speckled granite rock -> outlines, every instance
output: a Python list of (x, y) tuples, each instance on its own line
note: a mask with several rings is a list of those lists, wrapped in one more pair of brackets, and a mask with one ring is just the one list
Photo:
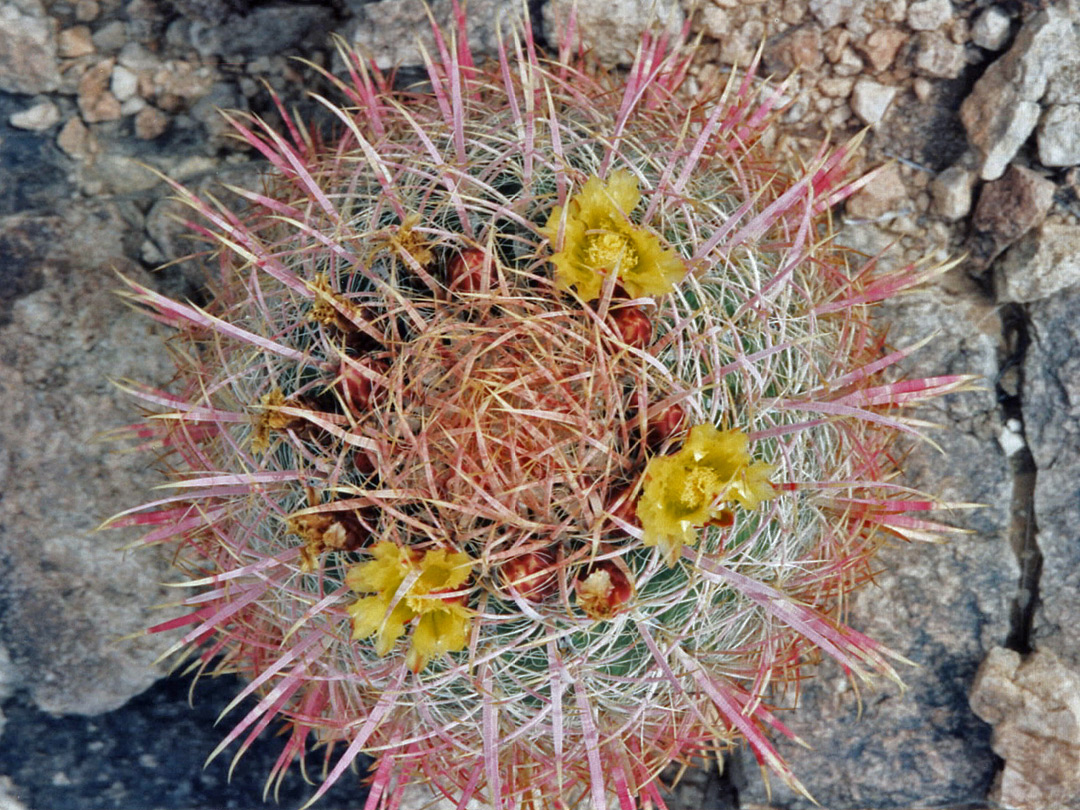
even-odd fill
[(1080, 544), (1076, 539), (1080, 520), (1080, 320), (1080, 287), (1073, 287), (1060, 294), (1029, 305), (1032, 343), (1025, 362), (1024, 412), (1026, 433), (1036, 466), (1035, 519), (1038, 530), (1037, 541), (1044, 560), (1039, 588), (1040, 605), (1036, 614), (1035, 647), (1053, 652), (1068, 666), (1080, 669)]
[(150, 603), (167, 598), (154, 584), (165, 577), (166, 562), (154, 553), (120, 555), (121, 537), (95, 534), (95, 526), (112, 512), (127, 506), (131, 494), (157, 482), (143, 458), (122, 454), (101, 441), (101, 432), (122, 424), (131, 405), (108, 379), (128, 376), (166, 382), (171, 370), (153, 322), (134, 314), (113, 294), (115, 271), (140, 272), (124, 255), (124, 224), (114, 206), (75, 206), (55, 216), (13, 217), (0, 221), (0, 253), (4, 254), (3, 273), (19, 294), (6, 300), (0, 321), (0, 491), (0, 591), (3, 595), (0, 638), (12, 658), (15, 686), (27, 689), (38, 706), (48, 711), (92, 714), (115, 708), (154, 682), (162, 672), (150, 665), (167, 641), (160, 637), (117, 643), (120, 637), (143, 629), (151, 620)]

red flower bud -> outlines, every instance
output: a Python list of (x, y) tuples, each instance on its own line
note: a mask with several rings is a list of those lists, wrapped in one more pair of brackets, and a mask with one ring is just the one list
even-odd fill
[(686, 418), (685, 409), (680, 405), (676, 403), (662, 411), (648, 422), (647, 441), (650, 447), (658, 447), (682, 429)]
[(338, 373), (339, 377), (338, 388), (350, 410), (358, 416), (366, 415), (375, 397), (385, 395), (385, 390), (370, 378), (358, 370), (355, 366), (359, 365), (378, 374), (385, 374), (389, 367), (385, 362), (368, 358), (361, 358), (350, 363), (343, 361), (339, 367)]
[(512, 558), (500, 566), (500, 573), (505, 587), (516, 592), (522, 597), (530, 601), (538, 602), (554, 591), (557, 584), (554, 569), (555, 557), (550, 551), (543, 549), (524, 553)]
[(494, 262), (489, 260), (487, 251), (476, 248), (469, 248), (460, 253), (456, 254), (450, 259), (447, 270), (447, 282), (450, 289), (455, 292), (464, 293), (474, 293), (482, 291), (485, 285), (485, 275), (488, 288), (495, 287), (496, 281)]
[(651, 321), (643, 311), (636, 307), (622, 307), (611, 311), (610, 318), (614, 329), (623, 343), (632, 348), (643, 349), (651, 343), (653, 330)]

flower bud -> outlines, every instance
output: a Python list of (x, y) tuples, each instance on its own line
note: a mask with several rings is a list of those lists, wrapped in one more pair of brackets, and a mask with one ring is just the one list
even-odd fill
[(338, 370), (338, 388), (348, 407), (356, 416), (366, 415), (376, 396), (385, 396), (385, 390), (374, 381), (355, 367), (359, 365), (378, 374), (385, 374), (388, 369), (386, 362), (365, 357), (350, 362), (342, 361)]
[(668, 407), (648, 421), (647, 442), (650, 447), (654, 448), (658, 447), (681, 430), (686, 420), (685, 408), (676, 403)]
[(652, 341), (653, 328), (650, 319), (639, 307), (622, 307), (612, 311), (609, 316), (615, 331), (622, 343), (632, 348), (645, 349)]
[(555, 590), (557, 584), (554, 567), (555, 557), (549, 550), (541, 549), (524, 553), (512, 558), (500, 566), (500, 575), (506, 588), (515, 592), (523, 598), (538, 603)]
[(447, 274), (447, 282), (450, 289), (455, 292), (462, 293), (476, 293), (482, 291), (485, 286), (489, 289), (495, 286), (496, 282), (494, 262), (489, 259), (489, 255), (486, 251), (476, 248), (469, 248), (453, 256), (448, 263)]

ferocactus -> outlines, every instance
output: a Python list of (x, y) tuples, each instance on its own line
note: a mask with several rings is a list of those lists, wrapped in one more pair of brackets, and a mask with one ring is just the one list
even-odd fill
[(282, 720), (292, 728), (268, 787), (312, 741), (343, 746), (317, 797), (363, 752), (377, 758), (367, 807), (382, 806), (411, 782), (426, 782), (455, 800), (482, 799), (495, 808), (664, 805), (656, 777), (671, 761), (690, 761), (744, 738), (763, 764), (799, 788), (768, 736), (787, 732), (769, 705), (822, 652), (860, 678), (874, 672), (896, 678), (887, 650), (839, 621), (843, 596), (869, 577), (871, 556), (887, 537), (921, 538), (941, 527), (907, 513), (936, 505), (896, 482), (897, 437), (918, 427), (903, 408), (965, 387), (966, 376), (902, 380), (892, 370), (911, 350), (887, 350), (869, 320), (872, 305), (944, 271), (940, 266), (881, 272), (832, 244), (828, 211), (858, 185), (845, 177), (852, 145), (822, 153), (787, 176), (762, 146), (784, 88), (769, 91), (748, 76), (692, 96), (683, 84), (693, 49), (646, 36), (628, 73), (606, 73), (565, 38), (557, 57), (541, 57), (527, 27), (502, 41), (496, 61), (476, 64), (459, 13), (457, 37), (437, 34), (423, 90), (399, 90), (357, 55), (347, 52), (348, 80), (333, 79), (348, 103), (322, 101), (340, 127), (337, 139), (321, 140), (286, 115), (282, 134), (257, 117), (231, 119), (236, 131), (272, 164), (264, 192), (235, 190), (250, 206), (241, 215), (175, 186), (218, 248), (212, 303), (203, 310), (129, 281), (128, 297), (175, 331), (176, 388), (128, 387), (155, 412), (132, 430), (155, 443), (174, 472), (171, 494), (113, 519), (112, 526), (144, 526), (144, 544), (167, 544), (193, 591), (184, 614), (153, 629), (189, 628), (178, 643), (214, 670), (244, 674), (259, 701), (222, 745)]

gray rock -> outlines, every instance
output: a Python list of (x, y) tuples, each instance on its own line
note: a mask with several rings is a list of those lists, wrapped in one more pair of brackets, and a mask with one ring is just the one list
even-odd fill
[(141, 455), (126, 454), (100, 440), (103, 432), (132, 421), (133, 405), (108, 379), (125, 376), (163, 383), (171, 377), (170, 363), (153, 322), (129, 310), (114, 294), (116, 269), (138, 275), (140, 270), (124, 257), (124, 224), (115, 208), (105, 205), (41, 217), (12, 217), (0, 222), (6, 276), (36, 275), (22, 296), (10, 302), (6, 321), (0, 330), (0, 445), (4, 462), (0, 467), (0, 591), (3, 595), (0, 639), (10, 653), (17, 682), (44, 711), (93, 714), (118, 707), (162, 675), (152, 663), (169, 641), (163, 635), (119, 641), (155, 622), (150, 605), (168, 598), (157, 584), (165, 578), (166, 560), (154, 550), (124, 554), (117, 550), (130, 536), (94, 533), (95, 526), (112, 513), (130, 505), (159, 480)]
[(1062, 104), (1051, 106), (1044, 114), (1040, 122), (1037, 134), (1038, 153), (1040, 162), (1047, 167), (1070, 166), (1080, 164), (1080, 104)]
[[(608, 0), (602, 3), (577, 3), (577, 28), (580, 38), (604, 64), (628, 64), (632, 62), (643, 32), (647, 30), (665, 30), (671, 34), (677, 33), (682, 25), (684, 17), (680, 4), (675, 0)], [(550, 41), (557, 42), (558, 32), (568, 19), (575, 4), (574, 0), (553, 0), (544, 6), (543, 13), (544, 30)]]
[(917, 71), (926, 76), (950, 79), (958, 77), (966, 65), (964, 46), (951, 40), (941, 33), (935, 32), (922, 32), (916, 39), (914, 64)]
[(1038, 543), (1044, 558), (1039, 588), (1040, 604), (1036, 614), (1035, 643), (1038, 649), (1053, 651), (1065, 664), (1075, 669), (1080, 667), (1080, 545), (1076, 541), (1080, 517), (1080, 319), (1080, 289), (1074, 287), (1062, 293), (1031, 304), (1028, 308), (1032, 341), (1025, 360), (1024, 418), (1027, 438), (1037, 469), (1035, 496), (1035, 518), (1038, 528)]
[(1066, 11), (1053, 5), (1032, 17), (1019, 34), (1010, 50), (987, 69), (961, 107), (961, 119), (971, 142), (978, 150), (982, 159), (981, 176), (984, 180), (997, 179), (1036, 127), (1040, 110), (1038, 102), (1046, 90), (1048, 80), (1063, 63), (1070, 48), (1076, 48), (1075, 35)]
[[(1000, 427), (993, 390), (951, 396), (925, 409), (921, 416), (945, 426), (931, 435), (945, 452), (918, 445), (906, 462), (906, 481), (945, 500), (986, 503), (986, 508), (942, 516), (944, 521), (973, 531), (938, 545), (896, 545), (880, 555), (882, 573), (854, 597), (848, 623), (915, 662), (916, 667), (897, 667), (909, 689), (901, 695), (891, 683), (863, 692), (860, 700), (839, 668), (829, 663), (803, 687), (799, 710), (782, 718), (813, 750), (781, 742), (782, 754), (823, 807), (834, 808), (952, 806), (983, 798), (995, 770), (990, 749), (990, 730), (971, 712), (966, 696), (985, 652), (1002, 642), (1009, 629), (1009, 603), (1018, 573), (1008, 539), (1011, 484), (1007, 460), (993, 440)], [(992, 308), (962, 301), (943, 301), (943, 292), (928, 290), (882, 308), (881, 323), (889, 325), (890, 344), (901, 346), (938, 331), (937, 339), (907, 364), (910, 375), (970, 372), (992, 380), (996, 372), (996, 317)], [(811, 808), (811, 803), (793, 794), (773, 780), (771, 805), (781, 808)], [(757, 778), (740, 792), (740, 801), (770, 804)], [(747, 773), (758, 773), (749, 756), (743, 758)]]
[(961, 166), (953, 166), (937, 175), (931, 184), (931, 192), (936, 212), (947, 220), (953, 221), (963, 218), (970, 212), (972, 203), (972, 187), (975, 178), (971, 172)]
[(47, 16), (39, 0), (26, 0), (20, 3), (0, 3), (0, 91), (12, 93), (33, 94), (55, 91), (60, 85), (57, 52), (57, 22)]
[(1041, 226), (1031, 231), (1009, 249), (995, 267), (995, 288), (999, 300), (1026, 303), (1047, 298), (1080, 283), (1080, 225), (1048, 222), (1044, 222)]
[[(354, 14), (354, 22), (347, 35), (348, 40), (373, 59), (381, 69), (401, 65), (422, 65), (419, 43), (433, 56), (437, 55), (429, 17), (422, 0), (397, 0), (393, 2), (368, 3), (361, 0), (347, 0)], [(477, 54), (494, 54), (497, 49), (496, 29), (498, 25), (508, 34), (514, 22), (521, 19), (521, 4), (492, 0), (470, 1), (467, 30), (470, 45)], [(445, 32), (453, 28), (450, 0), (434, 0), (429, 4), (434, 18)]]
[(907, 13), (907, 24), (912, 30), (921, 31), (934, 31), (945, 25), (953, 15), (953, 10), (949, 0), (919, 0), (909, 5)]
[(974, 44), (982, 48), (992, 51), (997, 51), (1004, 47), (1010, 33), (1010, 19), (1006, 13), (997, 6), (991, 6), (983, 11), (974, 22), (971, 31), (971, 37)]
[(822, 26), (826, 29), (834, 27), (848, 21), (856, 14), (858, 7), (856, 0), (809, 0), (808, 7), (810, 11)]
[(202, 56), (236, 55), (246, 57), (278, 54), (306, 40), (322, 45), (334, 22), (333, 9), (324, 5), (295, 4), (286, 6), (257, 6), (244, 16), (234, 16), (221, 25), (193, 21), (189, 29), (189, 39)]
[(996, 805), (1023, 810), (1080, 806), (1080, 674), (1064, 665), (1051, 652), (1037, 651), (1025, 660), (1015, 651), (999, 648), (992, 650), (980, 669), (971, 696), (972, 709), (993, 726), (993, 749), (1005, 762), (989, 797)]
[(9, 121), (10, 125), (16, 128), (34, 131), (45, 131), (60, 122), (60, 110), (51, 100), (45, 99), (34, 105), (10, 116)]

